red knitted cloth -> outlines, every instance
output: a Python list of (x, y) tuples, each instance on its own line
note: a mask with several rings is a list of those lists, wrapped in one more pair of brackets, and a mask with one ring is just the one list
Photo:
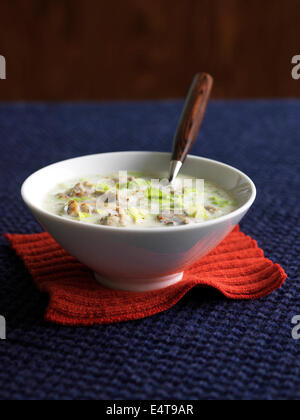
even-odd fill
[(48, 233), (25, 235), (5, 235), (27, 267), (40, 291), (50, 294), (50, 301), (46, 314), (46, 320), (66, 325), (80, 325), (107, 324), (116, 322), (140, 319), (166, 310), (174, 305), (192, 288), (199, 285), (213, 287), (230, 299), (256, 299), (267, 295), (283, 285), (287, 277), (284, 271), (280, 266), (265, 258), (264, 254), (255, 241), (236, 228), (217, 248), (186, 271), (182, 281), (163, 290), (140, 293), (115, 291), (102, 287), (96, 282), (91, 271), (71, 256), (55, 242)]

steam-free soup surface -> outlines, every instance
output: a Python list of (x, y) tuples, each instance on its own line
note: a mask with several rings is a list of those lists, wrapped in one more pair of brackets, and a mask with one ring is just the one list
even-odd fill
[(45, 208), (49, 211), (62, 217), (84, 223), (103, 225), (118, 227), (129, 227), (144, 228), (185, 225), (193, 223), (198, 223), (218, 218), (235, 210), (237, 205), (229, 192), (206, 180), (202, 183), (194, 178), (182, 176), (178, 178), (174, 184), (162, 183), (154, 176), (146, 176), (142, 174), (130, 173), (124, 178), (116, 174), (105, 176), (96, 175), (73, 180), (60, 184), (48, 194), (45, 203)]

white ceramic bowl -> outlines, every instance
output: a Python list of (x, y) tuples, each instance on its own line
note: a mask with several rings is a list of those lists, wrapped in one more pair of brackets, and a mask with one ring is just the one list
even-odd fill
[(95, 272), (97, 280), (107, 286), (120, 290), (141, 291), (153, 290), (169, 286), (182, 279), (184, 270), (216, 247), (232, 230), (240, 221), (254, 202), (256, 194), (255, 185), (246, 175), (234, 168), (219, 162), (189, 155), (181, 173), (188, 175), (209, 180), (228, 190), (230, 190), (239, 204), (239, 208), (230, 214), (215, 220), (196, 224), (174, 227), (164, 227), (136, 229), (84, 224), (57, 216), (46, 211), (43, 206), (46, 194), (59, 183), (78, 177), (99, 174), (108, 174), (123, 170), (151, 173), (167, 176), (170, 158), (170, 154), (151, 152), (120, 152), (87, 156), (60, 162), (44, 168), (30, 176), (22, 186), (22, 197), (38, 221), (64, 249)]

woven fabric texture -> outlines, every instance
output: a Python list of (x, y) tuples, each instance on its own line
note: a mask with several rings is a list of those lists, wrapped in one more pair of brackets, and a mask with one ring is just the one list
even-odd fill
[(108, 289), (99, 285), (96, 281), (92, 272), (61, 248), (59, 244), (47, 233), (24, 235), (5, 235), (24, 262), (40, 291), (47, 292), (50, 297), (50, 302), (45, 315), (46, 320), (60, 324), (77, 326), (103, 324), (141, 319), (161, 312), (172, 307), (187, 293), (194, 287), (199, 286), (213, 287), (230, 299), (257, 299), (265, 296), (282, 286), (287, 277), (284, 271), (280, 266), (265, 258), (262, 250), (258, 248), (257, 242), (244, 234), (237, 226), (223, 242), (208, 255), (197, 262), (186, 271), (181, 282), (161, 290), (143, 293), (121, 292)]
[[(145, 319), (117, 324), (88, 327), (66, 327), (45, 322), (44, 315), (48, 302), (48, 296), (38, 291), (23, 264), (5, 238), (0, 238), (0, 314), (7, 318), (7, 341), (0, 341), (0, 399), (234, 399), (300, 399), (300, 342), (292, 339), (292, 318), (300, 313), (300, 286), (299, 263), (300, 240), (299, 223), (299, 161), (300, 101), (242, 102), (211, 102), (198, 142), (192, 153), (227, 162), (246, 172), (256, 183), (258, 190), (257, 201), (241, 225), (242, 230), (256, 239), (268, 258), (281, 264), (289, 276), (283, 287), (265, 298), (254, 301), (230, 301), (214, 290), (195, 288), (169, 310)], [(42, 231), (21, 201), (19, 192), (22, 181), (32, 172), (52, 162), (84, 154), (123, 150), (170, 150), (174, 129), (181, 111), (182, 102), (169, 102), (104, 104), (0, 105), (1, 174), (0, 179), (0, 233), (31, 233)]]

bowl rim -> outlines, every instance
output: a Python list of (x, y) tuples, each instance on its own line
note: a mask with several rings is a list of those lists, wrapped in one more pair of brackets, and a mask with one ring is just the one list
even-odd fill
[(39, 206), (33, 204), (26, 193), (26, 189), (32, 179), (37, 176), (40, 172), (68, 162), (89, 158), (98, 157), (107, 155), (128, 154), (146, 154), (170, 156), (172, 155), (166, 152), (146, 151), (120, 151), (116, 152), (111, 152), (85, 155), (60, 161), (46, 166), (31, 174), (24, 182), (21, 188), (21, 195), (24, 202), (34, 214), (38, 213), (60, 223), (66, 224), (70, 224), (74, 226), (79, 226), (83, 229), (89, 229), (102, 231), (111, 232), (144, 234), (146, 233), (150, 234), (183, 231), (193, 229), (198, 229), (215, 225), (216, 226), (233, 218), (249, 210), (256, 198), (257, 192), (255, 185), (251, 178), (241, 171), (234, 167), (216, 160), (194, 155), (188, 155), (187, 160), (196, 160), (209, 162), (214, 165), (227, 168), (246, 179), (251, 187), (251, 195), (245, 204), (228, 214), (212, 220), (200, 222), (195, 224), (182, 225), (178, 226), (141, 228), (119, 227), (84, 223), (80, 223), (76, 220), (68, 219), (62, 217), (54, 214)]

